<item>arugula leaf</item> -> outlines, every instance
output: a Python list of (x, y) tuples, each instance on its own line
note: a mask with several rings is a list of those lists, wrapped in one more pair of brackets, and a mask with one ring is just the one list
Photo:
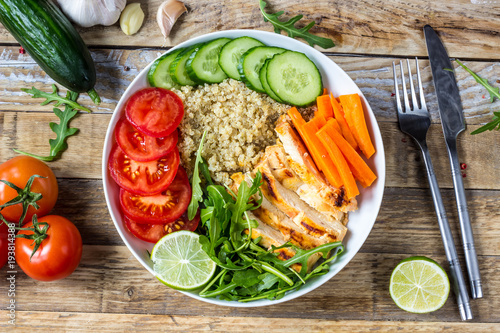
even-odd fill
[(454, 60), (463, 68), (472, 75), (475, 80), (484, 87), (485, 87), (488, 92), (490, 96), (490, 102), (493, 102), (495, 97), (500, 100), (500, 88), (495, 88), (489, 84), (487, 80), (481, 77), (471, 70), (457, 59)]
[(266, 13), (264, 9), (267, 5), (266, 1), (260, 0), (260, 8), (265, 22), (271, 22), (274, 27), (274, 31), (279, 34), (283, 30), (287, 32), (289, 37), (293, 38), (298, 37), (302, 38), (309, 43), (310, 47), (311, 46), (317, 45), (325, 49), (335, 46), (335, 43), (331, 39), (322, 37), (316, 36), (308, 32), (315, 24), (314, 20), (304, 27), (299, 29), (295, 27), (295, 23), (301, 19), (302, 19), (303, 15), (298, 15), (285, 22), (278, 19), (285, 11), (280, 11), (274, 14), (270, 14)]
[(494, 114), (492, 121), (479, 128), (472, 132), (471, 131), (471, 135), (473, 135), (481, 133), (487, 131), (495, 130), (500, 130), (500, 112), (493, 112)]
[[(42, 156), (29, 153), (14, 149), (15, 152), (37, 158), (44, 161), (52, 161), (57, 158), (62, 151), (66, 150), (68, 146), (66, 141), (68, 137), (78, 133), (78, 128), (70, 128), (69, 123), (77, 114), (79, 112), (67, 103), (64, 112), (57, 108), (53, 109), (54, 113), (60, 120), (60, 124), (52, 122), (49, 124), (52, 131), (56, 133), (56, 139), (50, 139), (49, 142), (51, 148), (48, 156)], [(78, 93), (68, 91), (66, 99), (70, 101), (75, 101), (78, 97)]]
[(47, 93), (39, 90), (34, 87), (30, 89), (20, 89), (29, 94), (33, 94), (32, 98), (46, 98), (46, 100), (39, 105), (43, 105), (42, 106), (54, 101), (55, 102), (55, 107), (58, 107), (63, 104), (72, 108), (88, 112), (92, 112), (87, 108), (83, 106), (76, 102), (76, 99), (72, 99), (59, 96), (57, 88), (55, 84), (52, 84), (52, 93)]
[(302, 265), (300, 274), (305, 274), (307, 271), (307, 262), (310, 256), (316, 253), (322, 252), (324, 259), (328, 256), (329, 251), (340, 246), (343, 250), (343, 246), (341, 242), (333, 242), (331, 243), (324, 244), (312, 249), (308, 250), (304, 250), (297, 247), (293, 247), (296, 253), (293, 257), (285, 261), (283, 265), (286, 267), (289, 267), (294, 264), (300, 264)]
[(197, 154), (194, 167), (192, 179), (192, 197), (188, 207), (188, 219), (192, 220), (195, 216), (199, 207), (199, 203), (203, 200), (203, 191), (201, 187), (201, 180), (199, 176), (199, 165), (203, 162), (201, 154), (203, 147), (203, 143), (207, 132), (205, 131), (201, 139), (199, 147), (196, 154)]

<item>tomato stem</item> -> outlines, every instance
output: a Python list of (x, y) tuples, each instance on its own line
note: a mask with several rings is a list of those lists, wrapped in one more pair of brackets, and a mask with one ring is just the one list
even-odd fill
[(42, 193), (31, 192), (31, 187), (36, 177), (37, 178), (47, 178), (39, 175), (32, 175), (28, 180), (23, 190), (11, 182), (4, 180), (0, 180), (2, 182), (13, 189), (17, 191), (18, 196), (0, 206), (0, 211), (7, 207), (12, 205), (21, 204), (23, 209), (22, 214), (19, 220), (19, 226), (21, 226), (26, 216), (28, 209), (30, 205), (39, 210), (39, 206), (36, 202), (43, 198)]
[(32, 226), (26, 228), (16, 227), (15, 230), (33, 231), (33, 234), (20, 234), (16, 235), (16, 238), (21, 238), (33, 240), (32, 246), (34, 246), (33, 252), (31, 253), (30, 260), (39, 248), (43, 241), (45, 239), (48, 237), (47, 232), (49, 225), (47, 222), (38, 222), (37, 216), (33, 214)]

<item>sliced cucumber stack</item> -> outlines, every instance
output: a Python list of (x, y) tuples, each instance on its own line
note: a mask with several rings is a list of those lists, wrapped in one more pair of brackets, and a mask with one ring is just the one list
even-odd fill
[(238, 66), (238, 70), (242, 81), (246, 82), (247, 86), (252, 89), (256, 91), (264, 93), (266, 91), (261, 83), (259, 76), (260, 70), (264, 63), (268, 58), (272, 58), (274, 55), (282, 53), (286, 51), (285, 49), (277, 47), (262, 46), (258, 46), (250, 49), (241, 56)]
[(186, 69), (186, 63), (192, 53), (197, 51), (203, 44), (196, 44), (185, 49), (177, 55), (171, 64), (169, 69), (170, 75), (174, 82), (180, 85), (189, 85), (193, 86), (201, 83), (192, 79), (189, 75)]
[(179, 53), (185, 50), (181, 48), (174, 51), (170, 53), (165, 54), (156, 60), (152, 65), (148, 73), (148, 81), (151, 86), (155, 87), (159, 87), (167, 89), (178, 88), (179, 86), (171, 77), (169, 69), (171, 64)]
[(305, 106), (315, 101), (318, 96), (322, 93), (322, 81), (320, 72), (316, 66), (307, 56), (302, 53), (293, 51), (288, 51), (275, 55), (269, 62), (267, 68), (267, 81), (272, 91), (282, 100), (287, 103), (298, 106)]
[(217, 39), (206, 43), (198, 49), (191, 53), (186, 63), (187, 72), (190, 78), (195, 81), (199, 81), (207, 83), (219, 83), (228, 77), (219, 65), (219, 57), (222, 47), (232, 40), (229, 38), (219, 38)]
[(238, 65), (241, 57), (245, 52), (254, 47), (259, 46), (264, 46), (266, 45), (256, 39), (249, 37), (244, 36), (235, 39), (224, 45), (224, 46), (221, 50), (219, 57), (219, 64), (223, 71), (231, 78), (236, 80), (240, 80), (240, 75), (238, 69)]
[(262, 85), (266, 93), (273, 99), (280, 103), (284, 102), (272, 91), (267, 81), (267, 69), (270, 59), (267, 59), (261, 69), (259, 74), (259, 78)]

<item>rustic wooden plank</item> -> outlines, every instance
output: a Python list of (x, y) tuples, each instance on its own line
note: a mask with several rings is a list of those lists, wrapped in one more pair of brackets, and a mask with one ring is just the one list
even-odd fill
[[(421, 251), (437, 255), (445, 255), (429, 190), (423, 189), (393, 188), (387, 188), (384, 197), (377, 221), (361, 251), (368, 253), (413, 254)], [(98, 180), (70, 179), (59, 179), (60, 198), (54, 209), (54, 213), (67, 217), (76, 224), (83, 236), (84, 243), (88, 245), (124, 245), (110, 218), (104, 198), (102, 183)], [(469, 190), (467, 196), (477, 252), (483, 256), (500, 255), (500, 213), (496, 207), (500, 195), (500, 191)], [(443, 198), (459, 253), (462, 253), (460, 244), (458, 220), (453, 190), (447, 189), (442, 191)], [(404, 239), (404, 247), (398, 240)]]
[[(157, 315), (192, 316), (193, 310), (206, 316), (229, 317), (302, 318), (336, 320), (402, 320), (428, 322), (453, 322), (460, 321), (454, 296), (450, 296), (444, 307), (434, 313), (422, 315), (407, 313), (397, 308), (392, 301), (388, 292), (388, 284), (391, 272), (398, 262), (408, 256), (400, 254), (359, 253), (340, 273), (325, 284), (306, 295), (288, 302), (260, 308), (236, 308), (216, 306), (190, 298), (161, 284), (142, 267), (125, 246), (95, 246), (85, 245), (83, 251), (83, 257), (79, 268), (68, 278), (52, 283), (43, 283), (32, 280), (21, 272), (16, 273), (16, 310), (21, 312), (34, 311), (47, 311), (49, 304), (51, 312), (152, 314)], [(472, 301), (473, 311), (477, 322), (500, 322), (500, 314), (496, 310), (500, 304), (500, 297), (496, 291), (500, 288), (500, 276), (498, 272), (500, 256), (480, 256), (479, 260), (484, 284), (484, 299)], [(444, 265), (447, 261), (443, 255), (434, 255), (421, 251), (416, 254), (429, 256)], [(0, 287), (0, 296), (6, 298), (8, 285), (3, 283)], [(6, 273), (4, 268), (1, 273), (4, 277)]]
[[(50, 164), (57, 177), (68, 178), (102, 178), (101, 171), (101, 161), (104, 139), (111, 114), (91, 114), (81, 113), (71, 122), (71, 126), (81, 129), (78, 134), (68, 139), (69, 149), (63, 153), (62, 158)], [(56, 136), (48, 127), (49, 122), (58, 120), (54, 114), (37, 112), (0, 112), (0, 161), (4, 161), (14, 156), (13, 148), (41, 155), (48, 154), (49, 148), (48, 140)], [(397, 124), (389, 122), (379, 122), (385, 149), (387, 178), (385, 183), (389, 187), (427, 187), (427, 181), (424, 167), (419, 150), (410, 138), (400, 132)], [(464, 181), (466, 188), (471, 189), (500, 189), (499, 166), (495, 163), (491, 163), (496, 156), (500, 156), (500, 146), (492, 143), (500, 141), (500, 132), (496, 131), (473, 136), (469, 134), (478, 125), (471, 125), (464, 134), (460, 135), (458, 144), (461, 161), (467, 164)], [(445, 153), (446, 149), (440, 126), (436, 124), (431, 127), (428, 136), (428, 143), (436, 172), (441, 187), (452, 188), (452, 182), (448, 159)]]
[[(272, 331), (278, 333), (284, 333), (300, 331), (315, 332), (346, 332), (359, 333), (368, 331), (429, 333), (438, 332), (498, 332), (498, 323), (457, 323), (396, 321), (325, 320), (319, 319), (264, 318), (230, 317), (208, 316), (189, 316), (118, 314), (58, 312), (21, 311), (17, 313), (16, 331), (30, 331), (34, 330), (55, 331), (115, 332), (134, 331), (162, 332), (166, 330), (171, 331), (194, 332), (204, 331), (225, 332), (252, 332), (261, 331), (263, 327), (272, 327)], [(6, 322), (1, 322), (0, 328), (11, 329)], [(1, 317), (7, 317), (7, 311), (0, 311)]]
[[(163, 52), (158, 50), (93, 50), (93, 57), (96, 63), (98, 75), (96, 89), (100, 94), (103, 101), (100, 106), (93, 105), (86, 94), (82, 94), (79, 100), (95, 112), (102, 113), (112, 112), (124, 91), (141, 70)], [(22, 92), (20, 88), (27, 88), (33, 86), (45, 91), (50, 91), (49, 85), (54, 83), (27, 54), (19, 54), (17, 47), (5, 47), (0, 54), (0, 67), (2, 71), (0, 78), (0, 110), (33, 111), (46, 111), (52, 109), (48, 106), (40, 106), (41, 99), (32, 99), (30, 95)], [(360, 88), (368, 100), (379, 121), (395, 121), (396, 117), (393, 93), (393, 85), (392, 62), (400, 60), (391, 57), (385, 58), (351, 57), (347, 56), (330, 56), (354, 81)], [(486, 90), (477, 83), (466, 71), (458, 67), (456, 74), (464, 111), (464, 115), (468, 124), (483, 124), (491, 119), (493, 111), (500, 109), (500, 101), (496, 100), (492, 105)], [(429, 62), (424, 60), (420, 62), (426, 100), (433, 122), (439, 122), (438, 109)], [(498, 86), (497, 79), (500, 75), (500, 64), (496, 62), (481, 62), (465, 61), (466, 65), (483, 77), (489, 80), (494, 86)], [(61, 94), (65, 94), (65, 89), (61, 88)]]
[[(325, 37), (332, 38), (337, 45), (329, 51), (343, 53), (417, 56), (426, 56), (426, 51), (422, 29), (425, 24), (431, 24), (440, 34), (452, 57), (459, 57), (492, 59), (497, 58), (497, 39), (500, 28), (500, 20), (495, 10), (499, 7), (499, 3), (487, 1), (451, 0), (446, 2), (436, 1), (416, 0), (409, 2), (394, 0), (387, 1), (375, 0), (356, 1), (326, 0), (319, 1), (311, 0), (269, 0), (268, 13), (285, 10), (282, 20), (303, 13), (304, 19), (297, 25), (301, 27), (313, 20), (318, 23), (310, 32)], [(215, 3), (207, 0), (184, 0), (189, 12), (181, 17), (175, 26), (170, 38), (164, 40), (156, 23), (156, 11), (162, 0), (140, 0), (146, 13), (145, 23), (139, 32), (133, 36), (124, 35), (117, 24), (109, 27), (97, 26), (79, 30), (88, 45), (150, 46), (175, 45), (181, 42), (206, 33), (231, 29), (252, 29), (273, 31), (272, 24), (264, 22), (259, 9), (258, 1), (220, 1)], [(3, 27), (0, 31), (0, 42), (15, 42), (12, 36)]]

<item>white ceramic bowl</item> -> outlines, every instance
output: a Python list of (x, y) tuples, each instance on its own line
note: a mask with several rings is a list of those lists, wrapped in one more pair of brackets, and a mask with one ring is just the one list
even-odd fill
[[(359, 250), (368, 236), (375, 222), (382, 200), (385, 182), (385, 159), (383, 143), (376, 119), (369, 105), (360, 90), (348, 75), (336, 64), (320, 52), (301, 42), (283, 35), (268, 32), (251, 30), (231, 30), (212, 33), (197, 37), (176, 46), (172, 50), (221, 37), (235, 38), (242, 36), (254, 37), (267, 45), (280, 47), (301, 52), (307, 55), (318, 67), (322, 76), (324, 86), (336, 96), (343, 94), (359, 93), (364, 103), (365, 113), (370, 133), (376, 148), (376, 154), (367, 162), (378, 177), (371, 187), (366, 189), (360, 188), (361, 193), (358, 197), (359, 210), (350, 213), (347, 236), (344, 240), (345, 252), (332, 263), (330, 271), (326, 274), (308, 282), (298, 291), (294, 291), (275, 301), (265, 300), (243, 303), (232, 301), (224, 301), (212, 298), (202, 298), (195, 293), (185, 292), (188, 296), (207, 302), (219, 305), (238, 307), (253, 307), (269, 305), (287, 301), (305, 294), (319, 287), (337, 274), (354, 256)], [(151, 251), (153, 244), (145, 242), (133, 236), (127, 229), (123, 222), (119, 201), (119, 188), (110, 176), (107, 168), (109, 155), (114, 142), (114, 130), (117, 122), (123, 114), (125, 104), (131, 95), (140, 89), (148, 87), (147, 76), (151, 63), (141, 71), (122, 96), (111, 119), (104, 142), (102, 168), (103, 184), (107, 205), (114, 224), (125, 244), (144, 267), (154, 276), (153, 265), (146, 250)]]

